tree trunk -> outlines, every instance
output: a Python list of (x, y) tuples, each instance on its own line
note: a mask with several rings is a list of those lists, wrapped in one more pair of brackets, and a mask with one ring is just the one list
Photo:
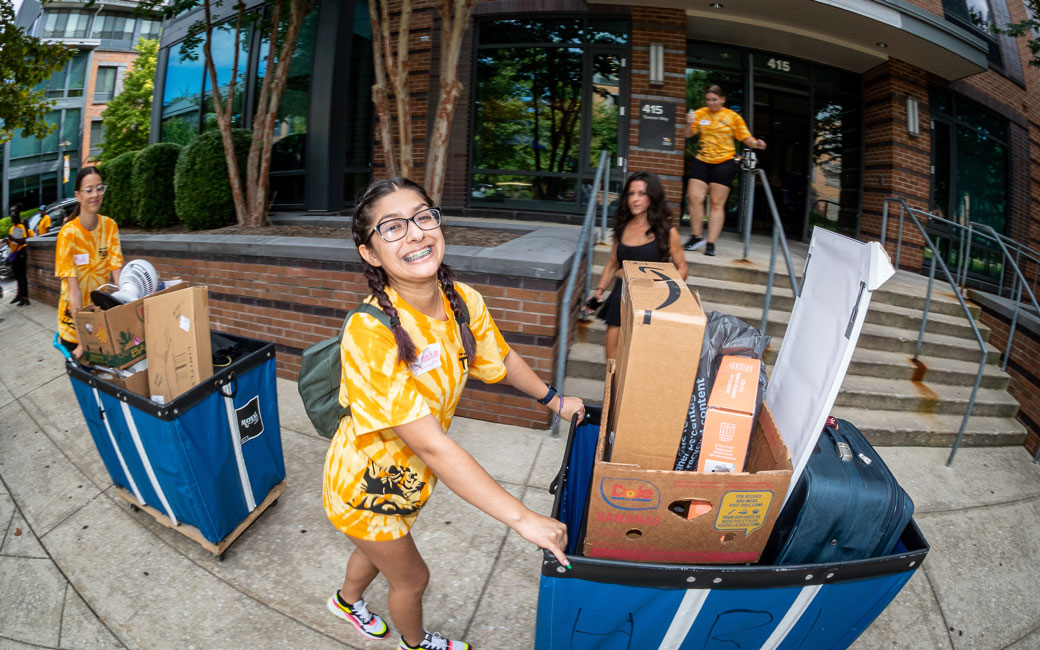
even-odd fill
[(407, 87), (409, 67), (408, 40), (410, 33), (411, 0), (402, 0), (401, 13), (398, 25), (398, 40), (396, 57), (391, 49), (390, 40), (390, 20), (387, 0), (382, 0), (380, 4), (381, 18), (379, 25), (373, 25), (373, 29), (382, 29), (382, 48), (385, 61), (385, 69), (388, 74), (396, 109), (398, 129), (398, 142), (400, 154), (399, 163), (400, 175), (410, 177), (413, 165), (411, 133), (411, 122), (410, 99)]
[(392, 117), (388, 98), (389, 92), (387, 87), (386, 72), (384, 61), (383, 33), (379, 18), (380, 8), (376, 8), (376, 0), (371, 0), (368, 4), (370, 20), (372, 27), (374, 75), (375, 79), (372, 89), (372, 100), (375, 106), (378, 125), (378, 135), (384, 154), (385, 167), (389, 177), (394, 177), (398, 175), (398, 169), (392, 131)]
[[(247, 210), (243, 189), (242, 179), (238, 170), (238, 164), (231, 131), (231, 113), (225, 110), (221, 97), (216, 69), (213, 61), (211, 44), (212, 40), (212, 21), (210, 5), (210, 0), (204, 0), (205, 23), (206, 39), (203, 46), (204, 50), (205, 67), (209, 75), (214, 108), (216, 115), (218, 128), (221, 134), (225, 155), (237, 223), (242, 224), (246, 223)], [(233, 80), (230, 88), (233, 90)]]
[(437, 5), (441, 20), (440, 95), (426, 162), (426, 189), (435, 205), (441, 204), (447, 161), (447, 150), (452, 120), (462, 88), (457, 76), (458, 64), (463, 37), (474, 0), (439, 0)]

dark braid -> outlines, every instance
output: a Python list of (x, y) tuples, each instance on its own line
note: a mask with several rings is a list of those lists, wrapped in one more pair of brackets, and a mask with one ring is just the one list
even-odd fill
[(410, 364), (416, 360), (417, 356), (416, 346), (407, 332), (403, 327), (397, 312), (385, 290), (388, 283), (384, 269), (367, 265), (364, 274), (367, 279), (372, 294), (377, 300), (379, 307), (390, 319), (391, 327), (398, 350), (398, 361)]
[(469, 364), (473, 363), (476, 353), (476, 343), (468, 322), (463, 322), (464, 299), (459, 295), (454, 286), (454, 274), (446, 264), (442, 263), (438, 270), (438, 280), (451, 305), (455, 319), (459, 326), (461, 342)]

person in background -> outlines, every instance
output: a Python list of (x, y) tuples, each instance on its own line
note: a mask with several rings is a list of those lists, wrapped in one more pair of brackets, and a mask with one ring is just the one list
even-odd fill
[[(694, 250), (705, 245), (705, 255), (712, 256), (716, 254), (715, 243), (722, 230), (725, 215), (724, 210), (734, 176), (739, 168), (734, 141), (739, 141), (750, 148), (763, 150), (767, 147), (765, 141), (753, 137), (741, 115), (724, 106), (725, 97), (719, 85), (710, 85), (705, 92), (705, 107), (687, 113), (687, 125), (684, 132), (685, 138), (700, 135), (699, 150), (687, 171), (689, 178), (686, 195), (687, 205), (691, 220), (691, 236), (684, 246), (685, 250)], [(710, 207), (707, 240), (702, 239), (704, 215), (704, 200), (706, 195), (710, 196)]]
[(621, 192), (623, 199), (616, 212), (616, 224), (613, 231), (614, 245), (593, 296), (593, 301), (599, 301), (611, 279), (615, 278), (610, 294), (597, 315), (606, 322), (605, 356), (608, 361), (615, 358), (620, 329), (621, 310), (620, 306), (623, 262), (627, 260), (650, 262), (671, 261), (685, 281), (688, 271), (678, 230), (673, 225), (662, 185), (656, 174), (644, 171), (630, 175)]
[(52, 223), (49, 214), (46, 213), (45, 206), (41, 205), (39, 211), (42, 215), (36, 226), (36, 235), (38, 236), (46, 234), (50, 229)]
[(362, 595), (380, 572), (389, 582), (388, 610), (401, 636), (398, 649), (469, 650), (469, 643), (447, 639), (424, 628), (422, 599), (430, 574), (409, 531), (439, 480), (467, 502), (515, 530), (524, 540), (549, 551), (565, 566), (566, 525), (534, 512), (505, 490), (467, 451), (446, 435), (468, 376), (489, 383), (502, 382), (537, 400), (562, 419), (585, 416), (580, 398), (564, 396), (542, 382), (520, 355), (506, 344), (479, 292), (457, 281), (444, 263), (445, 245), (440, 214), (422, 188), (406, 178), (375, 180), (361, 198), (354, 213), (352, 231), (372, 294), (365, 301), (381, 310), (389, 320), (389, 328), (369, 313), (354, 313), (346, 324), (340, 346), (341, 368), (340, 402), (351, 406), (328, 447), (323, 480), (323, 505), (332, 524), (347, 536), (355, 548), (348, 559), (342, 587), (327, 600), (327, 608), (369, 638), (382, 639), (390, 633), (384, 620), (369, 610)]
[(13, 210), (11, 216), (12, 225), (8, 234), (9, 259), (17, 285), (16, 295), (10, 302), (19, 306), (27, 306), (31, 303), (28, 298), (27, 277), (27, 248), (26, 239), (31, 235), (29, 229), (22, 221), (19, 212)]
[(97, 167), (87, 166), (80, 169), (75, 180), (75, 196), (77, 202), (67, 226), (59, 231), (56, 247), (55, 274), (61, 280), (61, 290), (58, 308), (58, 330), (62, 343), (78, 359), (83, 355), (83, 349), (79, 342), (73, 315), (77, 310), (91, 303), (90, 293), (108, 281), (110, 275), (114, 284), (118, 285), (123, 261), (117, 224), (99, 212), (106, 188)]

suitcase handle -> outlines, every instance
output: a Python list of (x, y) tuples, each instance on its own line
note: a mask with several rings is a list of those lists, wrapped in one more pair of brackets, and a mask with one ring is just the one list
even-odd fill
[(578, 416), (576, 413), (572, 418), (569, 430), (567, 443), (565, 449), (565, 453), (560, 468), (555, 476), (551, 481), (547, 489), (550, 495), (556, 496), (565, 469), (568, 465), (570, 460), (573, 440), (578, 424)]

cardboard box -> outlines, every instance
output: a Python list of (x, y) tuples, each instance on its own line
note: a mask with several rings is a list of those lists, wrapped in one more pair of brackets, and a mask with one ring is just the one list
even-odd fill
[[(79, 341), (84, 347), (83, 362), (92, 365), (99, 365), (117, 369), (125, 368), (145, 358), (146, 353), (143, 298), (104, 311), (96, 305), (88, 305), (75, 312), (74, 317)], [(163, 290), (154, 295), (173, 291), (185, 285), (181, 284)]]
[(151, 341), (148, 351), (148, 377), (150, 398), (165, 404), (213, 375), (208, 306), (208, 289), (204, 286), (181, 286), (180, 290), (164, 293), (158, 293), (144, 298), (145, 331), (147, 340)]
[(722, 357), (713, 388), (708, 400), (708, 405), (697, 472), (741, 472), (744, 466), (751, 434), (762, 362), (758, 359), (727, 355)]
[(706, 320), (699, 298), (692, 294), (672, 263), (650, 263), (626, 261), (623, 268), (624, 278), (621, 305), (621, 321), (616, 370), (617, 394), (608, 416), (608, 422), (612, 422), (609, 457), (613, 462), (634, 464), (647, 469), (673, 469), (696, 377)]
[(99, 373), (98, 378), (124, 389), (147, 398), (149, 396), (148, 373), (146, 369), (124, 378), (107, 373)]
[[(712, 564), (742, 563), (757, 561), (772, 531), (792, 474), (791, 457), (768, 407), (764, 404), (752, 442), (746, 473), (707, 473), (649, 469), (634, 465), (609, 462), (604, 459), (608, 427), (602, 427), (596, 451), (589, 502), (584, 552), (587, 557), (666, 563)], [(614, 365), (609, 363), (603, 411), (609, 413), (614, 374)], [(637, 429), (626, 434), (640, 435)]]

